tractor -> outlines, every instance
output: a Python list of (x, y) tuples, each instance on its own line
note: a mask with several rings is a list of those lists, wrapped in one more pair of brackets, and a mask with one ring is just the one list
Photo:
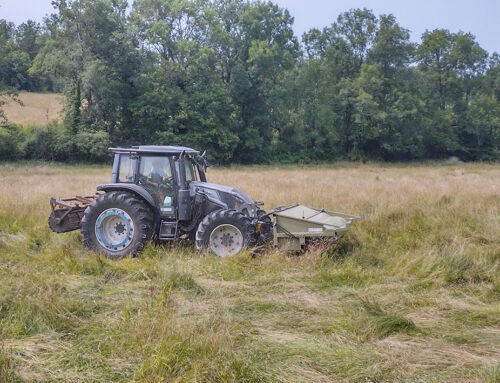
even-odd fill
[(80, 229), (83, 242), (88, 249), (104, 254), (112, 259), (138, 254), (148, 241), (171, 241), (179, 239), (190, 239), (195, 241), (196, 248), (201, 251), (207, 250), (218, 256), (234, 255), (246, 249), (265, 244), (273, 240), (276, 246), (297, 251), (302, 249), (311, 241), (327, 239), (333, 243), (337, 241), (349, 230), (351, 222), (362, 217), (316, 209), (300, 205), (276, 208), (267, 213), (260, 207), (264, 203), (255, 201), (243, 191), (230, 187), (207, 182), (206, 173), (208, 165), (206, 154), (186, 147), (176, 146), (133, 146), (129, 148), (110, 148), (114, 158), (110, 183), (97, 186), (97, 192), (91, 195), (68, 198), (50, 198), (51, 211), (48, 222), (53, 231), (59, 233)]

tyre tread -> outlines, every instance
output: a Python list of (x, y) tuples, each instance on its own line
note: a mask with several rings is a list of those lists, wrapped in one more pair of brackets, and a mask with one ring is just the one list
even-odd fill
[(218, 222), (232, 222), (241, 230), (246, 242), (244, 246), (246, 248), (254, 246), (256, 241), (255, 238), (255, 228), (250, 218), (245, 215), (241, 212), (234, 210), (221, 209), (212, 212), (203, 218), (198, 227), (195, 237), (195, 244), (198, 251), (202, 251), (208, 249), (209, 245), (209, 239), (212, 232), (218, 225)]
[[(154, 229), (153, 214), (150, 208), (144, 202), (134, 195), (130, 193), (121, 191), (113, 191), (101, 195), (97, 198), (93, 200), (85, 210), (80, 231), (82, 235), (82, 241), (87, 249), (100, 252), (111, 258), (121, 258), (130, 254), (135, 255), (141, 251), (146, 243), (153, 233)], [(136, 240), (126, 252), (118, 254), (106, 252), (96, 241), (92, 234), (95, 229), (95, 221), (102, 210), (103, 211), (108, 208), (112, 205), (130, 209), (129, 214), (133, 217), (137, 217), (137, 222), (134, 222), (136, 228), (140, 228), (138, 240)]]

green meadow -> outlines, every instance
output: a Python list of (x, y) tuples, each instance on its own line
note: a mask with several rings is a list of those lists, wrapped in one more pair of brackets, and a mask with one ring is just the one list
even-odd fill
[(266, 209), (295, 202), (366, 216), (364, 221), (353, 223), (351, 232), (334, 248), (311, 248), (303, 254), (291, 254), (268, 248), (220, 259), (208, 254), (199, 254), (188, 241), (162, 245), (149, 244), (138, 257), (112, 261), (84, 249), (79, 232), (56, 234), (48, 229), (49, 198), (92, 193), (98, 183), (107, 183), (111, 168), (102, 166), (66, 166), (34, 163), (0, 165), (0, 382), (409, 382), (500, 382), (500, 166), (484, 164), (382, 166), (375, 164), (344, 167), (251, 167), (211, 169), (208, 174), (209, 181), (240, 187), (257, 200), (266, 200)]

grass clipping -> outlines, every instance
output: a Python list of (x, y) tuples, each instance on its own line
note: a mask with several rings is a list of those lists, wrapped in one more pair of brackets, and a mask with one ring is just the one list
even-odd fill
[(417, 327), (412, 320), (408, 319), (401, 315), (396, 313), (388, 313), (381, 308), (380, 304), (372, 300), (365, 298), (360, 299), (367, 314), (367, 318), (368, 328), (380, 339), (385, 338), (393, 334), (402, 332), (407, 333), (414, 333), (417, 331)]

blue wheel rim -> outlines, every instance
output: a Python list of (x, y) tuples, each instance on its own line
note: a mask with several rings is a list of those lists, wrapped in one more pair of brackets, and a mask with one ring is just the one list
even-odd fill
[(109, 209), (101, 213), (96, 222), (95, 229), (97, 239), (102, 246), (112, 251), (119, 251), (128, 246), (132, 241), (134, 234), (134, 230), (133, 223), (129, 215), (124, 210), (113, 208), (115, 209)]

